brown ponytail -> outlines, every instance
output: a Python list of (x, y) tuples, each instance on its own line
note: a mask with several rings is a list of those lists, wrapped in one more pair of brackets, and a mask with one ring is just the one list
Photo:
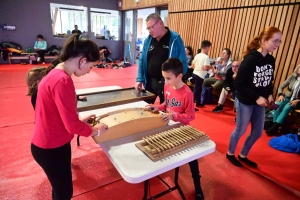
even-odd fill
[(243, 58), (248, 54), (249, 54), (250, 51), (254, 49), (258, 49), (260, 46), (260, 40), (258, 36), (257, 36), (253, 38), (247, 46), (245, 51), (243, 53)]
[(248, 55), (251, 50), (256, 50), (260, 48), (261, 46), (261, 39), (268, 40), (272, 37), (274, 33), (281, 33), (281, 31), (276, 27), (271, 26), (266, 28), (260, 33), (260, 35), (253, 38), (247, 46), (243, 53), (243, 58), (247, 55)]

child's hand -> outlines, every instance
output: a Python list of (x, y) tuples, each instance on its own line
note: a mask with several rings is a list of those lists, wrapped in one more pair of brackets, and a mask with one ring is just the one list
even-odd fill
[(173, 114), (171, 113), (164, 113), (161, 118), (163, 122), (165, 122), (169, 121), (173, 119)]
[(107, 128), (108, 130), (108, 125), (107, 125), (103, 123), (98, 123), (100, 124), (95, 125), (95, 128), (99, 129), (101, 134), (105, 132), (106, 130)]
[(96, 116), (97, 115), (94, 114), (87, 116), (81, 119), (83, 120), (80, 120), (86, 123), (92, 122)]
[(153, 105), (155, 104), (149, 104), (144, 107), (151, 109), (152, 110), (157, 110), (159, 108), (156, 106)]

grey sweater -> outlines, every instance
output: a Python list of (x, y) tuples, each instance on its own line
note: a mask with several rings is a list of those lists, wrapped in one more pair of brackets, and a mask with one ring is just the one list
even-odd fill
[[(293, 72), (292, 75), (291, 75), (279, 86), (278, 91), (278, 96), (283, 95), (288, 98), (292, 97), (293, 91), (294, 91), (293, 86), (294, 85), (296, 81), (298, 76), (296, 72)], [(284, 94), (283, 93), (283, 89), (285, 88), (288, 87)], [(297, 99), (300, 99), (300, 94), (299, 92)]]

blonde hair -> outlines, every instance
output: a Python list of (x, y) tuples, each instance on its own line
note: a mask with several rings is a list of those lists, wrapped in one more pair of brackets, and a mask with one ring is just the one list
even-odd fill
[(250, 51), (255, 49), (256, 50), (260, 48), (261, 46), (261, 40), (263, 39), (267, 41), (268, 40), (276, 33), (281, 33), (280, 29), (279, 29), (276, 27), (271, 26), (266, 28), (260, 33), (260, 35), (253, 38), (247, 46), (243, 53), (243, 58), (247, 55), (248, 55)]

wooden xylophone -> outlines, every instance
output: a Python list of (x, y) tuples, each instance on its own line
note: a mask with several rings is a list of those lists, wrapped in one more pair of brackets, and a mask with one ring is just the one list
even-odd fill
[(180, 127), (171, 129), (167, 131), (163, 132), (150, 136), (144, 137), (142, 141), (136, 144), (137, 147), (149, 157), (152, 161), (156, 161), (162, 159), (179, 152), (193, 146), (206, 141), (210, 138), (203, 132), (197, 130), (190, 126), (182, 126)]

